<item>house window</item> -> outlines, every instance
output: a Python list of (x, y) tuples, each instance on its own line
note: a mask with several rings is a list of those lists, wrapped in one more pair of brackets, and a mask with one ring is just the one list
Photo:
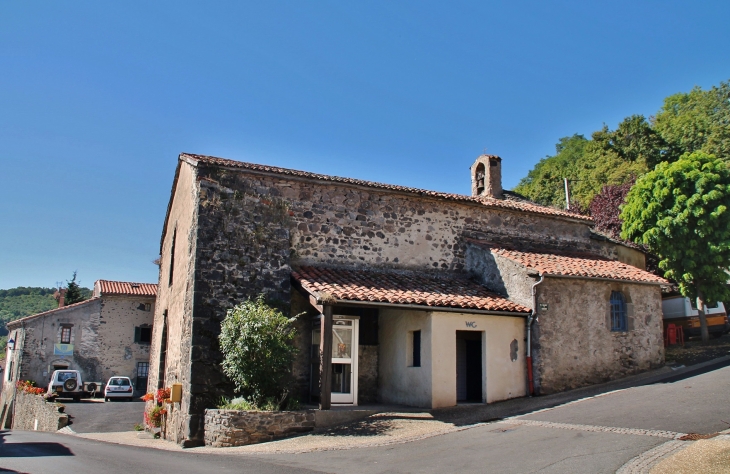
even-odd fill
[(625, 298), (622, 292), (614, 291), (611, 294), (610, 302), (611, 306), (611, 331), (627, 331), (628, 324), (627, 323), (627, 307)]
[(142, 344), (151, 344), (152, 327), (146, 327), (140, 326), (142, 327), (135, 327), (135, 337), (134, 342)]
[(421, 367), (421, 330), (409, 332), (409, 339), (408, 366), (413, 367)]
[(413, 367), (421, 367), (421, 331), (419, 330), (413, 332)]
[(147, 378), (148, 377), (149, 367), (149, 363), (147, 362), (138, 362), (137, 365), (137, 377)]
[(140, 303), (137, 308), (138, 310), (145, 311), (151, 311), (151, 303)]
[(173, 282), (174, 264), (175, 253), (176, 235), (176, 227), (173, 232), (171, 244), (170, 257), (169, 273), (169, 277), (168, 286), (171, 286)]
[(71, 340), (71, 327), (69, 326), (63, 326), (61, 329), (61, 343), (64, 344), (70, 344)]

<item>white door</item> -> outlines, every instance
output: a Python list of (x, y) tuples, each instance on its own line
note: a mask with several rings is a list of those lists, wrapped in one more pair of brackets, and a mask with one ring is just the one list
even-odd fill
[(357, 385), (358, 335), (358, 319), (348, 319), (347, 317), (334, 315), (333, 320), (332, 365), (332, 380), (331, 403), (336, 404), (350, 404), (357, 405)]

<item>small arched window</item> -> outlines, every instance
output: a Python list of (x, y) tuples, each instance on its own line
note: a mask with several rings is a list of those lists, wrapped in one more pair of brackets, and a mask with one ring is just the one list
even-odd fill
[(485, 187), (485, 180), (486, 174), (485, 167), (483, 163), (479, 163), (476, 168), (475, 172), (475, 176), (476, 188), (477, 195), (481, 195), (484, 191)]
[(610, 302), (611, 308), (611, 331), (627, 331), (628, 327), (627, 320), (627, 307), (625, 298), (622, 292), (614, 291), (611, 294)]

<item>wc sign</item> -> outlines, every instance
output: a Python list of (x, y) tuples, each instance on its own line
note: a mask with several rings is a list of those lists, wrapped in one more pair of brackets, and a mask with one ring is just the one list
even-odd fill
[(466, 321), (465, 324), (467, 328), (477, 328), (477, 325), (475, 321)]

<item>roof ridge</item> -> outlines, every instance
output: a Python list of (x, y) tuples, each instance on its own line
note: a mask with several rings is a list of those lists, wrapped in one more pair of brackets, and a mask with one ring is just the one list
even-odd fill
[(240, 161), (212, 156), (189, 153), (181, 153), (178, 159), (188, 158), (196, 162), (214, 166), (225, 166), (263, 172), (279, 174), (361, 186), (387, 190), (404, 192), (439, 198), (465, 202), (479, 203), (486, 206), (516, 211), (527, 212), (554, 217), (578, 220), (587, 223), (593, 223), (592, 218), (571, 212), (550, 207), (531, 202), (507, 199), (498, 199), (485, 196), (473, 196), (462, 194), (442, 192), (406, 186), (328, 175), (305, 171)]
[(83, 301), (67, 305), (49, 310), (43, 312), (30, 315), (10, 321), (6, 323), (6, 327), (10, 325), (18, 322), (22, 322), (28, 320), (38, 317), (43, 316), (67, 309), (81, 306), (101, 298), (93, 296), (88, 299)]
[(543, 274), (561, 277), (575, 277), (591, 279), (605, 279), (621, 281), (629, 281), (647, 284), (670, 284), (667, 280), (648, 271), (620, 261), (608, 259), (600, 256), (587, 255), (579, 256), (563, 255), (550, 252), (543, 253), (539, 252), (508, 249), (496, 247), (489, 247), (495, 254), (512, 261), (526, 268), (532, 268)]

